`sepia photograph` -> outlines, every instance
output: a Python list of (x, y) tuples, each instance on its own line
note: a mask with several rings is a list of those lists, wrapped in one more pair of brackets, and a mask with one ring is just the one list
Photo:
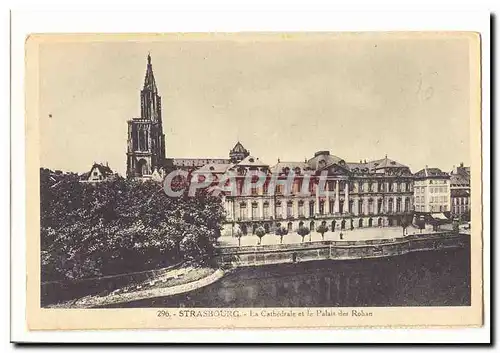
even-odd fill
[[(48, 315), (37, 327), (66, 326), (56, 316), (83, 312), (101, 316), (124, 315), (134, 309), (148, 309), (167, 326), (254, 327), (308, 325), (325, 327), (350, 325), (382, 325), (382, 309), (390, 310), (394, 324), (419, 324), (430, 314), (436, 324), (455, 326), (481, 324), (481, 160), (480, 143), (479, 36), (471, 32), (395, 32), (333, 33), (248, 33), (125, 35), (32, 35), (26, 40), (28, 149), (29, 180), (34, 195), (29, 193), (28, 290), (39, 316)], [(458, 309), (455, 316), (444, 314)]]

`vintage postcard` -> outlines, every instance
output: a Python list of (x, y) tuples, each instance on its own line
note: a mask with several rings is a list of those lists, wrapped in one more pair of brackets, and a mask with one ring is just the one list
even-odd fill
[(111, 329), (126, 328), (285, 328), (482, 326), (482, 260), (480, 36), (471, 32), (354, 33), (85, 34), (31, 35), (26, 39), (27, 255), (27, 323), (30, 330)]

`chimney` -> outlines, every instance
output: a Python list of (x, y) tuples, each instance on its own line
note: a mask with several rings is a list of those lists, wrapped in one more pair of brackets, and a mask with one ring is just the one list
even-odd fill
[(461, 169), (462, 168), (464, 167), (464, 163), (462, 161), (460, 164)]
[(280, 163), (280, 158), (278, 158), (278, 163)]

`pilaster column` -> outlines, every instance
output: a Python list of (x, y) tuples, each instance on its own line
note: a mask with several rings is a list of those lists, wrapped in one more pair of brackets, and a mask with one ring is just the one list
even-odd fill
[(327, 181), (326, 186), (326, 198), (325, 205), (326, 211), (325, 209), (325, 214), (330, 214), (330, 196), (329, 185), (330, 181)]
[(334, 213), (338, 213), (340, 212), (339, 207), (339, 180), (336, 180), (335, 183), (335, 194), (334, 209)]
[(343, 213), (347, 214), (349, 211), (349, 184), (347, 180), (346, 182), (344, 192), (344, 200), (343, 209)]
[(316, 184), (315, 190), (316, 194), (314, 208), (314, 213), (317, 214), (319, 213), (319, 184)]

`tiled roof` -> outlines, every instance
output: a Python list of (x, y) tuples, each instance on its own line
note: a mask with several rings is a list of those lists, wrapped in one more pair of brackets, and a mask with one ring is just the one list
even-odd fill
[(374, 170), (386, 168), (397, 168), (408, 167), (400, 163), (390, 159), (386, 157), (386, 158), (381, 159), (367, 162), (369, 170)]
[(334, 155), (329, 154), (329, 152), (323, 151), (324, 152), (319, 152), (315, 154), (315, 156), (307, 161), (307, 163), (311, 169), (315, 170), (319, 170), (324, 168), (333, 164), (339, 164), (339, 163), (344, 160)]
[(351, 163), (353, 162), (346, 163), (346, 166), (352, 171), (358, 170), (361, 172), (371, 172), (371, 173), (388, 168), (408, 168), (407, 166), (386, 157), (386, 158), (370, 161), (361, 162), (357, 163), (357, 162)]
[(450, 182), (452, 186), (462, 186), (467, 187), (465, 186), (470, 186), (470, 177), (465, 176), (461, 174), (451, 174), (450, 177)]
[(205, 173), (222, 174), (224, 173), (229, 169), (235, 165), (233, 164), (227, 164), (209, 163), (211, 164), (207, 164), (196, 170), (196, 172)]
[(108, 176), (112, 174), (113, 174), (113, 172), (109, 166), (97, 163), (94, 163), (94, 164), (91, 169), (97, 168), (103, 176)]
[(169, 158), (171, 159), (167, 159), (167, 161), (171, 161), (173, 166), (180, 167), (201, 167), (207, 164), (229, 164), (229, 160), (220, 158), (221, 159), (207, 158)]
[(451, 197), (468, 197), (470, 196), (470, 192), (468, 190), (458, 189), (451, 189)]
[(251, 156), (247, 156), (247, 157), (237, 164), (237, 166), (249, 166), (264, 167), (268, 167), (268, 165), (260, 161), (259, 158), (258, 158)]
[(231, 151), (232, 152), (240, 153), (244, 153), (248, 152), (239, 141), (238, 141)]
[(278, 163), (270, 168), (271, 172), (274, 173), (281, 173), (285, 171), (286, 169), (295, 171), (298, 167), (301, 173), (306, 170), (311, 170), (311, 169), (308, 163), (304, 162), (278, 162)]
[(427, 168), (427, 167), (421, 170), (416, 173), (415, 174), (416, 177), (439, 177), (448, 176), (448, 174), (442, 171), (438, 168)]

